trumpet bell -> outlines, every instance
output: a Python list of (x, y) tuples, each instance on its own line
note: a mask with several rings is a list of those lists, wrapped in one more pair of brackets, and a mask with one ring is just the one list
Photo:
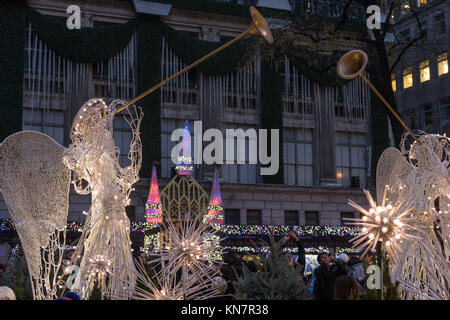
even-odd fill
[(353, 79), (357, 77), (362, 74), (366, 67), (368, 62), (368, 58), (366, 53), (360, 50), (352, 50), (342, 56), (338, 62), (337, 67), (337, 72), (339, 76), (343, 79)]
[(249, 28), (249, 32), (252, 34), (261, 35), (267, 42), (272, 43), (273, 43), (273, 37), (269, 27), (265, 19), (264, 18), (254, 6), (250, 6), (250, 11), (253, 22), (251, 26)]

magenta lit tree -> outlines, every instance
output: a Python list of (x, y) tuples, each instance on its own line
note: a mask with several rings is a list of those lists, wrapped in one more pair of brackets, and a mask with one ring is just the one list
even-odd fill
[(151, 185), (149, 195), (146, 204), (146, 221), (149, 223), (159, 223), (163, 222), (162, 207), (161, 201), (160, 199), (158, 183), (156, 171), (156, 167), (154, 165), (153, 169)]
[(207, 208), (208, 210), (207, 218), (209, 223), (214, 224), (222, 224), (224, 219), (223, 212), (222, 200), (220, 190), (220, 188), (217, 169), (216, 169), (212, 188), (210, 201)]

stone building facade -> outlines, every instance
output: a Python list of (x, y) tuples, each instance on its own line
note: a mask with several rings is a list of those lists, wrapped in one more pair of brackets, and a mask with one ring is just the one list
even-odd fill
[[(289, 78), (284, 80), (283, 144), (285, 183), (280, 185), (263, 184), (258, 165), (243, 164), (225, 165), (220, 166), (222, 196), (226, 210), (225, 224), (305, 225), (338, 226), (343, 225), (342, 218), (353, 217), (357, 214), (347, 203), (349, 199), (364, 205), (365, 201), (362, 189), (370, 186), (369, 181), (370, 167), (375, 165), (371, 159), (370, 98), (369, 89), (359, 80), (352, 81), (347, 87), (328, 87), (312, 82), (293, 68), (288, 70)], [(161, 113), (162, 133), (161, 147), (162, 151), (160, 190), (169, 182), (174, 164), (170, 162), (170, 151), (176, 142), (170, 141), (170, 133), (177, 128), (183, 128), (185, 119), (193, 129), (193, 121), (203, 120), (207, 128), (218, 127), (221, 131), (229, 128), (256, 129), (260, 127), (260, 115), (259, 62), (255, 59), (255, 67), (246, 71), (245, 75), (231, 74), (226, 78), (219, 79), (198, 73), (190, 73), (185, 83), (180, 82), (163, 88)], [(168, 15), (160, 17), (162, 21), (176, 30), (210, 41), (227, 40), (233, 38), (246, 29), (250, 22), (248, 18), (171, 7)], [(109, 0), (81, 1), (82, 26), (106, 25), (125, 22), (138, 16), (132, 2)], [(39, 125), (25, 118), (31, 108), (31, 94), (25, 87), (24, 100), (24, 128), (45, 132), (63, 145), (68, 143), (65, 133), (70, 129), (71, 123), (65, 115), (68, 110), (51, 110), (44, 116), (53, 118), (44, 125)], [(244, 102), (232, 107), (225, 102), (216, 102), (215, 95), (222, 89), (213, 89), (214, 85), (231, 77), (247, 81), (249, 85), (241, 94), (236, 91), (226, 92), (233, 100), (239, 93), (246, 97)], [(127, 211), (131, 220), (144, 221), (144, 210), (150, 184), (148, 179), (141, 179), (136, 185), (131, 197), (131, 204)], [(62, 20), (67, 16), (66, 9), (73, 1), (59, 0), (55, 1), (29, 0), (28, 4), (42, 13)], [(90, 197), (78, 195), (72, 190), (70, 196), (69, 221), (84, 220), (83, 211), (89, 209)], [(107, 85), (96, 77), (96, 65), (86, 67), (86, 76), (93, 80), (85, 98), (102, 96), (102, 87)], [(213, 166), (201, 165), (195, 168), (195, 177), (206, 190), (210, 191)], [(116, 129), (115, 141), (120, 149), (123, 162), (126, 165), (126, 142), (130, 133), (122, 128), (119, 120)], [(0, 219), (9, 217), (5, 204), (0, 197)], [(178, 63), (176, 57), (168, 51), (163, 64)], [(122, 98), (129, 100), (135, 92), (135, 82), (131, 78), (127, 84), (133, 91)], [(171, 92), (184, 89), (189, 94), (173, 100)], [(300, 93), (288, 88), (294, 86), (293, 81), (302, 88)], [(222, 103), (220, 113), (211, 113), (218, 103)], [(139, 72), (139, 66), (133, 66), (135, 72)], [(64, 99), (52, 95), (49, 99)], [(359, 91), (358, 99), (352, 94)], [(168, 75), (162, 74), (161, 79)], [(111, 97), (104, 97), (106, 101)]]

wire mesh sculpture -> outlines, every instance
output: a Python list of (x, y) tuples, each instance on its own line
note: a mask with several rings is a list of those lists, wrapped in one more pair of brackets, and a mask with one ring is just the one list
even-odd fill
[(64, 251), (69, 198), (70, 172), (61, 161), (66, 150), (51, 138), (44, 134), (32, 131), (21, 131), (6, 138), (0, 145), (0, 188), (16, 228), (26, 257), (33, 293), (33, 298), (39, 300), (57, 298), (58, 276)]
[(153, 251), (150, 263), (153, 267), (154, 277), (150, 276), (142, 263), (138, 263), (136, 272), (137, 284), (132, 298), (138, 300), (202, 300), (217, 297), (223, 292), (224, 283), (217, 278), (222, 262), (209, 260), (210, 255), (219, 255), (223, 253), (207, 238), (216, 234), (217, 230), (198, 218), (187, 217), (184, 221), (174, 223), (170, 218), (161, 226), (163, 237), (159, 248)]
[(91, 99), (83, 105), (77, 114), (73, 122), (70, 136), (72, 142), (63, 159), (64, 164), (73, 171), (73, 184), (76, 192), (80, 194), (92, 194), (91, 207), (87, 213), (85, 226), (75, 252), (75, 263), (81, 258), (79, 274), (81, 282), (80, 295), (82, 299), (88, 298), (99, 273), (90, 271), (90, 261), (101, 255), (111, 257), (109, 263), (109, 271), (117, 276), (109, 278), (101, 294), (118, 299), (128, 299), (132, 294), (135, 281), (135, 268), (133, 263), (130, 236), (130, 222), (124, 209), (130, 202), (129, 197), (134, 183), (138, 181), (142, 158), (142, 149), (139, 130), (143, 114), (141, 110), (134, 107), (126, 109), (125, 119), (131, 128), (132, 136), (128, 156), (131, 164), (123, 169), (119, 164), (119, 157), (120, 151), (115, 145), (113, 135), (113, 123), (115, 110), (126, 103), (117, 99), (108, 106), (100, 99)]
[[(450, 299), (450, 282), (449, 220), (450, 202), (450, 150), (449, 138), (443, 135), (420, 132), (417, 136), (421, 144), (414, 142), (407, 147), (408, 134), (403, 135), (400, 145), (400, 151), (394, 148), (389, 148), (384, 151), (379, 160), (377, 168), (377, 197), (379, 202), (389, 201), (394, 207), (409, 208), (415, 209), (405, 216), (411, 228), (408, 237), (403, 241), (395, 244), (399, 247), (389, 255), (394, 258), (390, 266), (393, 281), (400, 281), (401, 294), (404, 299)], [(361, 221), (354, 223), (364, 227), (364, 223)], [(362, 233), (367, 235), (368, 229)]]

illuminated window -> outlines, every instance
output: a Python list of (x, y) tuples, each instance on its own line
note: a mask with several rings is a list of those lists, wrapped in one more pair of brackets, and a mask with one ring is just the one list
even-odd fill
[(417, 0), (417, 6), (419, 7), (427, 4), (427, 0)]
[(448, 73), (448, 56), (447, 52), (445, 52), (438, 55), (438, 75), (440, 76)]
[(391, 76), (391, 80), (392, 88), (393, 92), (396, 92), (397, 90), (396, 77), (396, 73), (392, 73)]
[(403, 70), (403, 88), (405, 89), (410, 87), (413, 86), (413, 79), (412, 68), (411, 66), (404, 69)]
[(419, 63), (420, 73), (420, 82), (425, 82), (429, 80), (430, 80), (430, 72), (429, 61), (428, 59)]

